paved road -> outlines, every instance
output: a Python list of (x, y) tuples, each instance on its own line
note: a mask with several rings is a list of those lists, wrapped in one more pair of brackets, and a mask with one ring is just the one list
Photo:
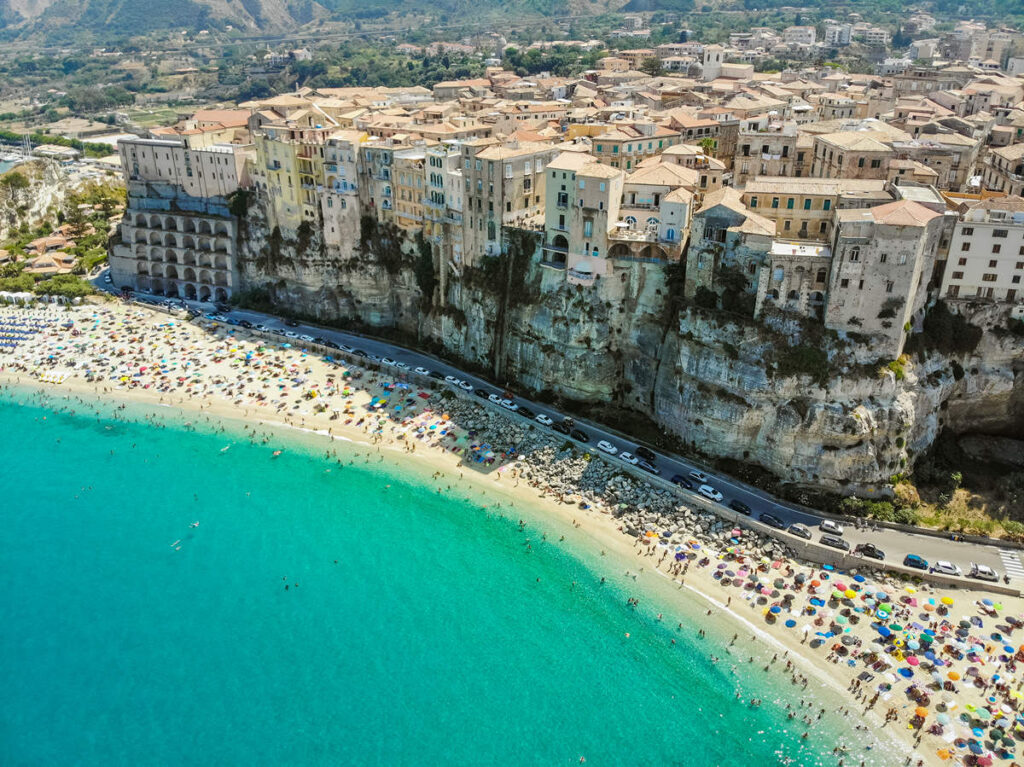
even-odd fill
[[(882, 528), (874, 531), (846, 526), (843, 538), (852, 545), (872, 543), (884, 552), (886, 562), (893, 564), (901, 563), (907, 554), (916, 554), (933, 564), (937, 560), (947, 560), (960, 567), (966, 575), (972, 562), (984, 564), (1020, 583), (1024, 581), (1024, 565), (1017, 550), (964, 542)], [(373, 357), (389, 359), (457, 378), (489, 393), (501, 394), (502, 389), (475, 375), (463, 372), (455, 366), (431, 356), (382, 341), (347, 332), (323, 328), (303, 323), (290, 327), (278, 318), (252, 311), (239, 309), (220, 314), (227, 319), (250, 322), (272, 330), (325, 339), (351, 347)], [(738, 501), (750, 508), (752, 518), (758, 519), (765, 514), (774, 516), (786, 527), (797, 523), (809, 528), (815, 541), (819, 540), (821, 518), (780, 501), (768, 494), (750, 487), (730, 477), (710, 470), (678, 457), (656, 453), (654, 464), (662, 478), (684, 477), (696, 488), (703, 483), (694, 479), (690, 473), (704, 471), (707, 478), (703, 481), (722, 494), (722, 505)], [(618, 454), (608, 459), (614, 462), (624, 451), (635, 455), (637, 443), (592, 422), (576, 418), (576, 427), (588, 434), (590, 447), (596, 447), (599, 441), (608, 442)], [(563, 421), (563, 414), (547, 405), (516, 397), (516, 403), (557, 422)], [(92, 278), (95, 286), (113, 293), (114, 287), (105, 280), (105, 270)], [(798, 544), (802, 539), (778, 529), (774, 534), (792, 544)], [(213, 311), (213, 305), (187, 301), (190, 307), (205, 313)], [(714, 511), (715, 505), (694, 493), (694, 501)]]

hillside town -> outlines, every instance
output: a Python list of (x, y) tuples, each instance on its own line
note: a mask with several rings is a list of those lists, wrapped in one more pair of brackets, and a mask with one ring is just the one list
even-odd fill
[(917, 41), (913, 63), (885, 62), (876, 74), (852, 74), (823, 66), (759, 73), (751, 62), (784, 46), (789, 54), (875, 35), (861, 24), (829, 24), (825, 41), (817, 41), (814, 27), (788, 27), (779, 36), (764, 28), (730, 36), (729, 47), (692, 41), (615, 52), (578, 77), (520, 76), (499, 65), (488, 66), (484, 77), (438, 83), (432, 88), (304, 88), (227, 108), (198, 110), (187, 119), (117, 144), (128, 192), (128, 209), (110, 262), (118, 285), (189, 299), (228, 301), (241, 288), (231, 199), (243, 189), (285, 239), (316, 231), (329, 258), (343, 262), (361, 248), (366, 217), (432, 244), (442, 298), (447, 280), (508, 249), (510, 231), (534, 232), (532, 258), (570, 285), (591, 289), (615, 279), (617, 266), (632, 262), (683, 267), (685, 299), (755, 317), (771, 311), (798, 314), (852, 338), (871, 338), (876, 356), (896, 359), (931, 301), (1008, 304), (1016, 318), (1024, 309), (1024, 57), (998, 62), (1022, 35), (963, 22), (948, 40)]

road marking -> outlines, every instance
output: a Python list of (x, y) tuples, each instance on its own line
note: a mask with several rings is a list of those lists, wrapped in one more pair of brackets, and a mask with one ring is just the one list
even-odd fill
[(1022, 563), (1019, 552), (1010, 550), (1000, 549), (999, 555), (1003, 562), (1006, 575), (1012, 578), (1024, 579), (1024, 563)]

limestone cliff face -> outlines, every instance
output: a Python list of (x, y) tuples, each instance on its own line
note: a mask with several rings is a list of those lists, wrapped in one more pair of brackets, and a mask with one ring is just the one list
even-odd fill
[[(0, 180), (0, 240), (11, 238), (24, 223), (33, 228), (50, 218), (48, 214), (62, 206), (67, 193), (67, 184), (58, 164), (51, 160), (34, 160), (17, 166)], [(11, 179), (21, 176), (28, 180), (29, 184), (25, 187), (10, 183)]]
[[(884, 494), (891, 475), (908, 469), (942, 429), (1012, 434), (1024, 432), (1024, 347), (1019, 337), (987, 333), (971, 357), (955, 361), (935, 355), (923, 364), (906, 362), (901, 373), (861, 364), (863, 355), (836, 339), (801, 339), (828, 348), (825, 368), (813, 375), (781, 375), (780, 357), (789, 334), (699, 311), (671, 309), (671, 277), (661, 265), (615, 261), (608, 273), (591, 282), (543, 265), (534, 257), (459, 269), (434, 261), (439, 285), (428, 302), (420, 290), (412, 244), (376, 254), (365, 247), (346, 260), (328, 254), (313, 236), (308, 242), (273, 245), (267, 233), (254, 225), (247, 240), (243, 280), (267, 288), (276, 304), (319, 319), (338, 320), (385, 335), (395, 333), (490, 374), (493, 379), (522, 391), (545, 392), (568, 399), (641, 413), (700, 453), (755, 463), (788, 483), (863, 495)], [(988, 310), (973, 321), (995, 327), (1006, 320)]]

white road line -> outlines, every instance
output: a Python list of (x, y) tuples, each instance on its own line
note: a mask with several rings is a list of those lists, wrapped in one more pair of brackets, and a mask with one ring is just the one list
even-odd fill
[(1003, 563), (1006, 574), (1012, 578), (1017, 578), (1024, 579), (1024, 563), (1022, 563), (1019, 552), (1000, 549), (999, 555)]

